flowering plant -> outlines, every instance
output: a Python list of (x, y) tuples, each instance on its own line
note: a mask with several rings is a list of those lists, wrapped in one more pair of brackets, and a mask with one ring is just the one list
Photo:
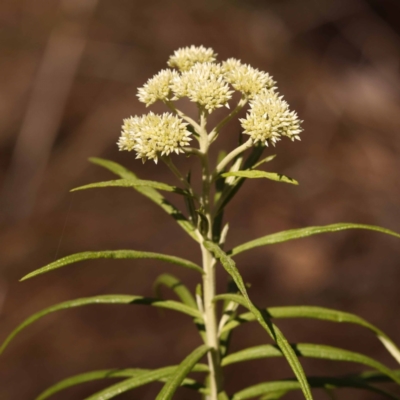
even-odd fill
[[(80, 374), (60, 382), (40, 394), (36, 399), (43, 400), (68, 387), (95, 379), (122, 378), (119, 382), (90, 396), (87, 400), (104, 400), (149, 383), (157, 381), (165, 382), (156, 400), (171, 399), (180, 386), (189, 387), (209, 400), (280, 399), (293, 390), (301, 390), (307, 400), (313, 399), (311, 388), (323, 388), (330, 392), (341, 386), (368, 390), (392, 399), (396, 396), (374, 385), (375, 381), (393, 381), (400, 385), (400, 374), (368, 356), (339, 348), (316, 344), (289, 343), (274, 321), (285, 318), (309, 318), (360, 325), (376, 335), (396, 361), (400, 363), (400, 351), (391, 339), (379, 329), (356, 315), (326, 308), (305, 306), (258, 308), (249, 297), (245, 283), (234, 261), (235, 255), (258, 246), (264, 246), (317, 234), (348, 229), (367, 229), (400, 237), (397, 233), (375, 226), (347, 223), (310, 227), (280, 232), (255, 239), (226, 251), (224, 247), (229, 227), (224, 221), (224, 209), (240, 189), (245, 179), (263, 178), (284, 183), (297, 184), (295, 180), (281, 174), (256, 169), (275, 157), (260, 158), (268, 145), (275, 145), (285, 136), (293, 141), (300, 140), (302, 122), (279, 93), (270, 75), (232, 58), (218, 64), (213, 49), (192, 46), (175, 51), (168, 61), (169, 69), (162, 70), (138, 90), (138, 99), (148, 106), (160, 100), (171, 110), (161, 115), (150, 113), (125, 119), (118, 145), (120, 150), (132, 151), (144, 162), (148, 160), (163, 161), (178, 179), (179, 187), (159, 182), (138, 179), (134, 173), (113, 162), (97, 158), (90, 160), (116, 174), (120, 179), (83, 186), (73, 190), (115, 186), (133, 188), (164, 209), (199, 246), (202, 256), (202, 265), (175, 256), (132, 250), (86, 252), (67, 256), (28, 274), (22, 280), (83, 260), (104, 258), (129, 259), (151, 258), (175, 264), (196, 271), (201, 279), (194, 294), (175, 276), (164, 274), (156, 280), (156, 287), (166, 286), (174, 292), (179, 300), (167, 300), (130, 295), (102, 295), (60, 303), (31, 316), (12, 332), (1, 347), (2, 352), (16, 334), (38, 319), (54, 311), (93, 304), (139, 304), (171, 309), (185, 314), (192, 318), (204, 343), (197, 348), (178, 365), (164, 367), (153, 370), (137, 369), (103, 370)], [(230, 395), (224, 390), (223, 368), (230, 364), (267, 357), (285, 357), (293, 372), (294, 378), (263, 382)], [(299, 359), (305, 357), (354, 362), (372, 369), (358, 374), (334, 377), (306, 376)], [(246, 116), (240, 120), (246, 140), (241, 136), (237, 147), (220, 158), (213, 168), (208, 151), (225, 126), (245, 105), (249, 106)], [(251, 321), (259, 323), (274, 343), (247, 348), (235, 353), (229, 353), (229, 339), (236, 327)], [(173, 153), (197, 157), (201, 170), (201, 192), (197, 192), (191, 182), (190, 175), (182, 173), (175, 165), (171, 157)], [(210, 130), (207, 125), (210, 114), (217, 109), (225, 106), (229, 109), (235, 92), (239, 92), (240, 98), (231, 112)], [(216, 294), (216, 272), (218, 262), (225, 269), (233, 283), (228, 293)], [(187, 208), (185, 215), (163, 197), (160, 191), (168, 191), (184, 197)], [(198, 107), (198, 118), (190, 117), (177, 108), (176, 101), (186, 97)], [(188, 375), (193, 372), (205, 373), (205, 379), (199, 382)], [(200, 362), (205, 356), (207, 363)], [(241, 306), (246, 312), (239, 312)]]

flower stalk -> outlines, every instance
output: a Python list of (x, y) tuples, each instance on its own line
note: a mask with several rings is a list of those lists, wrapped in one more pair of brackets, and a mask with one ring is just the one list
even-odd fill
[[(258, 70), (235, 59), (229, 59), (221, 64), (216, 61), (216, 55), (212, 49), (193, 46), (177, 50), (169, 59), (168, 64), (172, 69), (162, 70), (137, 91), (139, 100), (149, 106), (158, 100), (163, 102), (172, 112), (160, 116), (152, 113), (141, 117), (131, 117), (125, 120), (121, 137), (118, 143), (121, 150), (134, 150), (142, 161), (162, 159), (179, 181), (190, 197), (186, 197), (191, 222), (194, 226), (202, 257), (203, 278), (201, 290), (196, 293), (197, 308), (203, 316), (205, 331), (202, 335), (206, 345), (211, 349), (207, 354), (209, 371), (207, 382), (207, 400), (215, 400), (227, 398), (223, 389), (223, 377), (221, 367), (221, 353), (225, 352), (226, 346), (220, 343), (219, 333), (229, 318), (229, 313), (224, 313), (219, 322), (215, 306), (216, 286), (216, 259), (204, 242), (211, 241), (221, 247), (225, 241), (229, 225), (222, 228), (223, 207), (238, 181), (235, 177), (221, 178), (220, 174), (232, 163), (230, 171), (239, 171), (242, 167), (245, 151), (258, 142), (275, 144), (283, 135), (296, 140), (300, 132), (300, 123), (295, 112), (289, 111), (288, 106), (275, 92), (275, 82), (269, 74)], [(237, 115), (248, 102), (249, 110), (245, 118), (239, 120), (243, 128), (243, 133), (250, 136), (244, 143), (240, 143), (221, 160), (213, 171), (210, 167), (209, 150), (212, 143), (216, 141), (223, 127)], [(201, 164), (201, 193), (197, 194), (190, 183), (172, 161), (171, 157), (172, 153), (198, 156)], [(208, 132), (207, 127), (207, 118), (213, 111), (224, 106), (229, 108), (229, 103), (235, 90), (242, 94), (235, 108)], [(174, 102), (186, 97), (196, 105), (199, 113), (197, 119), (189, 116), (177, 108)], [(199, 148), (189, 146), (193, 136), (198, 140)], [(230, 304), (228, 311), (234, 311), (238, 304)], [(212, 197), (214, 183), (218, 192)], [(217, 187), (222, 182), (222, 188)]]

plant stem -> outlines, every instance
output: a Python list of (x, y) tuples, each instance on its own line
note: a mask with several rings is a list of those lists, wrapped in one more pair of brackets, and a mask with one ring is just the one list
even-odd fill
[(214, 179), (235, 157), (251, 147), (253, 143), (251, 138), (244, 143), (240, 146), (236, 148), (227, 155), (218, 165), (214, 173)]
[(175, 107), (173, 103), (170, 101), (165, 101), (165, 104), (174, 112), (191, 125), (192, 125), (196, 132), (200, 135), (201, 128), (200, 127), (193, 119), (189, 117), (181, 111)]
[(219, 123), (217, 125), (211, 132), (209, 136), (210, 143), (214, 141), (222, 127), (232, 119), (244, 106), (247, 102), (247, 98), (246, 97), (242, 97), (233, 111)]
[[(214, 299), (216, 292), (216, 287), (215, 272), (216, 260), (212, 254), (201, 243), (201, 247), (203, 267), (205, 273), (203, 276), (203, 299), (204, 315), (207, 345), (211, 347), (212, 351), (208, 353), (208, 362), (210, 371), (209, 378), (210, 393), (208, 399), (211, 400), (218, 400), (218, 392), (222, 391), (222, 377), (221, 366), (216, 309)], [(201, 201), (203, 214), (207, 220), (207, 231), (202, 233), (205, 240), (212, 240), (212, 231), (213, 221), (210, 203), (210, 188), (212, 177), (209, 170), (208, 149), (209, 145), (209, 141), (206, 129), (206, 112), (200, 111), (200, 126), (201, 130), (200, 135), (200, 151), (205, 155), (202, 158), (202, 197)]]

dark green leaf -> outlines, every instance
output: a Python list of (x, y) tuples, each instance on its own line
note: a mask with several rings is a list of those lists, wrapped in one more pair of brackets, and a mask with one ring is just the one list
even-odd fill
[(13, 338), (21, 331), (28, 326), (42, 317), (53, 312), (61, 310), (95, 304), (134, 304), (149, 305), (157, 307), (169, 309), (181, 312), (196, 318), (202, 319), (201, 313), (197, 310), (175, 301), (169, 300), (162, 300), (147, 298), (141, 296), (119, 295), (103, 295), (101, 296), (97, 296), (84, 298), (63, 302), (45, 309), (31, 316), (18, 326), (6, 339), (0, 348), (0, 354), (1, 354)]
[[(303, 369), (295, 353), (278, 327), (271, 323), (268, 316), (257, 308), (251, 301), (248, 296), (246, 288), (242, 278), (233, 260), (223, 252), (219, 246), (211, 242), (205, 241), (204, 246), (213, 253), (215, 257), (219, 260), (236, 284), (242, 295), (243, 302), (236, 301), (251, 311), (255, 315), (256, 319), (260, 324), (275, 341), (281, 350), (292, 369), (300, 384), (304, 395), (307, 400), (312, 400), (311, 392)], [(232, 297), (229, 299), (235, 301)]]
[(181, 363), (170, 377), (158, 395), (157, 394), (156, 400), (167, 400), (171, 399), (174, 394), (181, 384), (185, 378), (193, 369), (194, 365), (211, 349), (205, 345), (201, 345), (182, 361)]
[(242, 252), (256, 247), (273, 244), (306, 237), (322, 233), (333, 232), (350, 229), (360, 229), (376, 231), (394, 236), (400, 238), (400, 234), (390, 230), (376, 226), (350, 223), (339, 223), (323, 226), (318, 226), (296, 229), (288, 230), (268, 235), (248, 242), (236, 247), (227, 253), (231, 256), (234, 256)]
[[(142, 186), (136, 186), (134, 189), (158, 205), (166, 212), (174, 218), (179, 225), (196, 241), (199, 242), (199, 238), (196, 233), (196, 230), (193, 224), (185, 218), (183, 214), (174, 206), (163, 197), (156, 189)], [(89, 160), (93, 163), (101, 166), (118, 175), (124, 179), (137, 179), (135, 174), (124, 167), (114, 162), (98, 158), (90, 158)]]
[(241, 170), (243, 171), (227, 172), (222, 174), (223, 177), (235, 176), (235, 177), (255, 179), (256, 178), (266, 178), (275, 181), (288, 183), (298, 185), (298, 182), (294, 179), (281, 174), (269, 172), (258, 170)]
[(202, 274), (204, 273), (201, 267), (192, 262), (179, 257), (171, 256), (158, 253), (146, 252), (131, 250), (111, 250), (108, 251), (83, 252), (67, 256), (47, 265), (24, 276), (21, 280), (22, 281), (67, 265), (81, 261), (95, 259), (154, 259), (176, 264), (184, 267), (198, 271)]

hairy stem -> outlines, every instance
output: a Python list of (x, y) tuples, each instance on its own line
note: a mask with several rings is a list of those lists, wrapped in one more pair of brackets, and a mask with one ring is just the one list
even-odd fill
[(200, 135), (201, 129), (199, 124), (191, 118), (175, 107), (173, 103), (170, 101), (165, 101), (165, 104), (174, 112), (184, 120), (190, 124), (195, 129), (196, 133)]
[(225, 167), (237, 156), (246, 150), (250, 148), (253, 144), (253, 143), (251, 138), (244, 143), (240, 146), (236, 148), (227, 155), (218, 165), (214, 173), (214, 180), (218, 175), (218, 174), (222, 172)]
[[(213, 300), (216, 294), (216, 287), (215, 272), (216, 260), (212, 254), (201, 244), (201, 248), (204, 272), (203, 281), (203, 303), (207, 345), (211, 347), (212, 351), (208, 353), (208, 362), (210, 371), (209, 378), (210, 391), (209, 400), (218, 400), (218, 393), (222, 391), (222, 376), (220, 355), (217, 320), (215, 304)], [(208, 151), (209, 141), (206, 129), (206, 112), (200, 111), (200, 126), (201, 130), (200, 135), (200, 151), (205, 155), (202, 158), (202, 197), (201, 201), (202, 207), (202, 211), (207, 221), (207, 227), (202, 233), (205, 240), (212, 240), (212, 231), (213, 221), (210, 202), (210, 187), (212, 179), (209, 169)]]
[(222, 127), (232, 119), (244, 106), (247, 102), (247, 98), (246, 97), (242, 97), (235, 108), (230, 114), (217, 124), (217, 126), (213, 129), (209, 135), (209, 139), (210, 143), (214, 141)]

